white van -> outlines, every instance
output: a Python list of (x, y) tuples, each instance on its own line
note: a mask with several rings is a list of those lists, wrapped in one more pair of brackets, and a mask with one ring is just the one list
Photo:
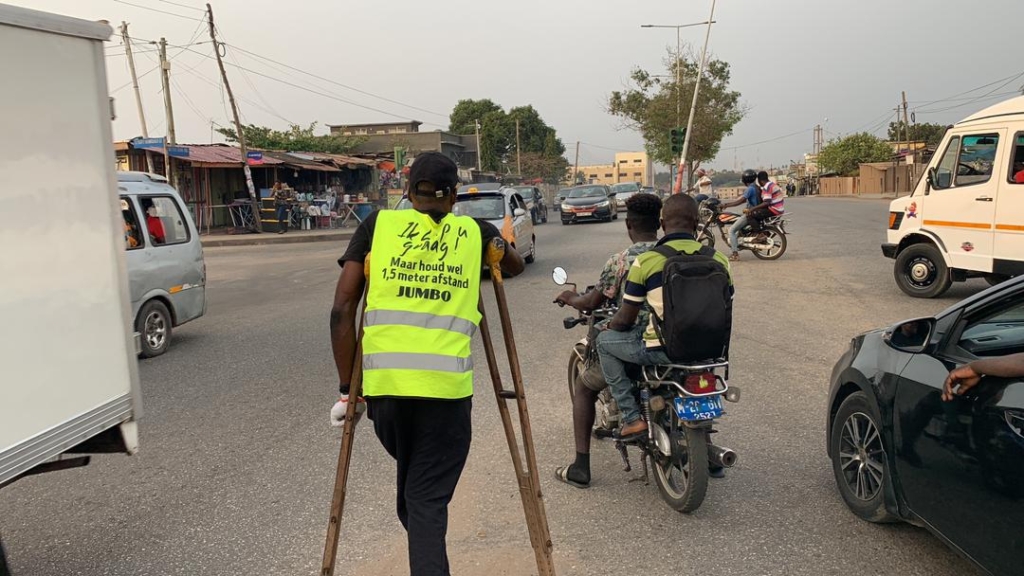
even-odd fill
[(883, 255), (895, 259), (894, 276), (899, 287), (910, 296), (930, 298), (943, 294), (954, 281), (963, 281), (971, 277), (983, 277), (993, 284), (1024, 273), (1024, 99), (1023, 95), (982, 110), (949, 128), (930, 165), (925, 178), (921, 179), (912, 195), (894, 200), (890, 205), (887, 243), (882, 246)]
[(164, 353), (170, 345), (172, 329), (202, 316), (206, 308), (205, 287), (206, 273), (201, 240), (186, 205), (163, 176), (139, 172), (118, 172), (117, 176), (124, 230), (131, 301), (135, 329), (140, 335), (140, 354), (144, 357), (153, 357)]

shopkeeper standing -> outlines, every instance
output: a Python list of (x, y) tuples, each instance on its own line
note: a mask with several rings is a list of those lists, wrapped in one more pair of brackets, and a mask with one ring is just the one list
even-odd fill
[(282, 186), (281, 181), (276, 181), (272, 189), (272, 194), (275, 204), (278, 227), (278, 234), (284, 234), (288, 230), (289, 214), (292, 204), (295, 198), (293, 191), (288, 186)]
[[(488, 222), (452, 214), (458, 183), (457, 165), (441, 153), (431, 152), (416, 157), (409, 175), (411, 210), (384, 210), (373, 213), (359, 226), (339, 263), (342, 267), (330, 319), (331, 340), (342, 398), (331, 412), (332, 423), (340, 426), (345, 415), (356, 347), (357, 306), (368, 283), (363, 341), (363, 392), (378, 440), (397, 463), (397, 515), (407, 531), (411, 576), (449, 576), (445, 537), (448, 523), (448, 507), (470, 450), (473, 383), (471, 340), (481, 318), (478, 308), (482, 265), (489, 242), (503, 243), (498, 230)], [(501, 263), (501, 271), (513, 277), (523, 271), (525, 262), (515, 249), (507, 248)], [(364, 261), (369, 257), (369, 278), (364, 274)]]

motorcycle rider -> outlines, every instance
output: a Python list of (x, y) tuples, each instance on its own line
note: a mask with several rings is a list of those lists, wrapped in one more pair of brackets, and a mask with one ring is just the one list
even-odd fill
[(747, 213), (761, 203), (761, 190), (757, 183), (757, 173), (751, 169), (745, 169), (740, 179), (747, 188), (743, 194), (734, 201), (721, 205), (722, 210), (742, 205), (745, 201), (747, 207), (743, 214), (732, 226), (729, 231), (730, 241), (732, 252), (729, 258), (732, 261), (739, 261), (738, 246), (739, 234), (752, 220)]
[(781, 216), (784, 212), (784, 202), (786, 194), (778, 184), (770, 180), (767, 171), (760, 171), (757, 175), (758, 183), (762, 191), (761, 195), (762, 201), (758, 206), (751, 210), (751, 214), (757, 222), (759, 224), (768, 218), (775, 216)]
[[(663, 271), (667, 258), (652, 250), (637, 258), (627, 276), (625, 292), (621, 306), (606, 330), (598, 336), (597, 345), (603, 373), (622, 413), (622, 426), (618, 436), (623, 439), (632, 439), (647, 433), (648, 425), (641, 417), (640, 409), (633, 394), (634, 383), (626, 373), (626, 363), (645, 365), (667, 364), (671, 361), (663, 350), (655, 317), (664, 315), (663, 284)], [(694, 199), (686, 195), (674, 195), (665, 201), (662, 216), (662, 226), (665, 234), (657, 245), (666, 244), (676, 250), (695, 253), (702, 247), (694, 238), (698, 217), (698, 208)], [(646, 305), (653, 311), (648, 324), (637, 324), (640, 311)], [(716, 253), (715, 258), (728, 270), (728, 261), (722, 253)], [(730, 279), (730, 296), (732, 284)]]
[[(608, 259), (594, 288), (582, 295), (570, 290), (563, 291), (554, 301), (588, 313), (608, 301), (620, 306), (624, 288), (625, 278), (636, 257), (654, 247), (657, 243), (662, 201), (655, 194), (637, 194), (626, 200), (626, 226), (632, 245)], [(559, 467), (555, 471), (556, 479), (578, 488), (588, 488), (591, 479), (589, 462), (591, 435), (596, 416), (595, 404), (601, 391), (608, 386), (598, 366), (588, 366), (576, 381), (573, 400), (573, 424), (576, 452), (576, 459), (571, 465)]]

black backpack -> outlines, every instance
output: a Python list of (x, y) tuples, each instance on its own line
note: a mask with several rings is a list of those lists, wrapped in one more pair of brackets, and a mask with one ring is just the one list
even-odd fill
[(663, 271), (663, 317), (659, 318), (655, 315), (655, 328), (670, 361), (681, 363), (721, 359), (727, 356), (732, 324), (732, 294), (728, 269), (714, 258), (715, 250), (704, 245), (695, 253), (680, 252), (666, 244), (652, 249), (667, 258)]

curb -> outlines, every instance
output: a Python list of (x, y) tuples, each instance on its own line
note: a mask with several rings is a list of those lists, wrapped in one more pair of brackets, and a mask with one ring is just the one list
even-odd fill
[(300, 234), (295, 235), (270, 233), (254, 234), (249, 234), (241, 236), (215, 237), (202, 239), (203, 248), (212, 248), (246, 246), (256, 246), (278, 244), (289, 244), (336, 241), (351, 239), (355, 230), (329, 234), (304, 235)]

